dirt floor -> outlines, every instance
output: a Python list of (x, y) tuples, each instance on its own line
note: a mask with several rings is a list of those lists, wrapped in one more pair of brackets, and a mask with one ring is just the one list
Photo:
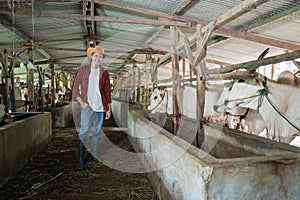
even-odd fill
[[(94, 162), (89, 158), (83, 170), (76, 170), (77, 156), (77, 132), (73, 126), (68, 128), (61, 128), (53, 129), (53, 139), (36, 157), (32, 158), (28, 164), (23, 168), (17, 176), (0, 190), (0, 200), (21, 199), (62, 199), (71, 200), (87, 199), (91, 200), (95, 199), (99, 200), (122, 199), (128, 200), (132, 199), (153, 200), (158, 199), (147, 178), (146, 174), (142, 173), (126, 173), (108, 167), (101, 163)], [(127, 138), (126, 132), (118, 131), (111, 131), (105, 133), (112, 141), (116, 145), (121, 144), (123, 149), (125, 145), (127, 150), (134, 151)], [(105, 122), (104, 126), (114, 126), (113, 119)]]

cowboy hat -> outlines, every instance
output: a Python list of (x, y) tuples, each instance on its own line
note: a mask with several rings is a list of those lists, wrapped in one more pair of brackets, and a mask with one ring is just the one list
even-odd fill
[(104, 55), (104, 48), (102, 46), (98, 45), (95, 47), (89, 47), (87, 50), (87, 57), (91, 58), (92, 57), (92, 53), (97, 52), (98, 52), (103, 55)]

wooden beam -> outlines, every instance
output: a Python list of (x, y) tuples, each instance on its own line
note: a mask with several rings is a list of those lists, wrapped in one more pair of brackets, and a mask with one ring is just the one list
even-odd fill
[(5, 20), (6, 19), (0, 18), (0, 23), (6, 28), (17, 35), (20, 38), (26, 41), (30, 40), (29, 39), (29, 37), (22, 32), (17, 29)]
[(55, 71), (54, 66), (53, 64), (49, 64), (49, 67), (51, 71), (51, 106), (53, 106), (54, 108), (55, 104)]
[(240, 32), (223, 28), (218, 28), (220, 29), (215, 30), (215, 34), (217, 34), (223, 36), (235, 38), (259, 43), (288, 50), (295, 50), (300, 49), (300, 45), (295, 44), (288, 42), (286, 42), (270, 38), (264, 37), (254, 34), (250, 32)]
[[(29, 107), (29, 111), (31, 112), (35, 111), (34, 108), (36, 101), (35, 103), (34, 94), (34, 69), (29, 69), (31, 68), (27, 69), (27, 79), (28, 95)], [(28, 48), (27, 52), (28, 56), (28, 59), (33, 65), (34, 61), (34, 57), (33, 50), (32, 48)]]
[[(224, 14), (218, 17), (218, 19), (216, 23), (216, 29), (217, 29), (223, 25), (237, 18), (261, 5), (265, 3), (270, 0), (255, 0), (257, 1), (250, 0), (246, 0), (241, 3), (228, 11)], [(206, 25), (202, 28), (202, 32), (206, 32), (213, 24), (214, 23), (213, 21)], [(191, 35), (189, 39), (190, 43), (194, 43), (196, 39), (196, 33), (195, 33)]]
[(256, 77), (256, 75), (255, 73), (251, 73), (248, 71), (238, 71), (236, 72), (229, 73), (217, 74), (213, 74), (206, 76), (205, 75), (205, 80), (224, 80), (239, 79), (252, 78)]
[(9, 78), (8, 67), (9, 69), (8, 62), (8, 53), (6, 49), (2, 52), (0, 52), (0, 56), (2, 65), (1, 70), (1, 83), (2, 85), (1, 90), (3, 98), (3, 102), (0, 103), (4, 104), (6, 107), (10, 107), (9, 102), (10, 104), (9, 87)]
[[(196, 143), (199, 148), (202, 143), (203, 143), (204, 135), (205, 135), (204, 124), (204, 117), (205, 97), (206, 93), (205, 86), (205, 79), (200, 77), (205, 77), (206, 71), (206, 64), (204, 59), (203, 58), (206, 54), (207, 47), (206, 49), (206, 47), (208, 39), (210, 36), (215, 26), (217, 19), (215, 19), (214, 22), (214, 26), (206, 31), (204, 35), (204, 33), (201, 29), (201, 25), (198, 24), (196, 28), (197, 28), (197, 41), (196, 45), (197, 51), (197, 55), (194, 59), (194, 66), (192, 66), (193, 69), (196, 76), (196, 81), (197, 85), (196, 89), (197, 101), (197, 108), (198, 130), (196, 139)], [(201, 58), (196, 64), (195, 61), (200, 54)]]
[(187, 57), (189, 62), (193, 67), (194, 63), (194, 56), (192, 55), (192, 51), (189, 44), (188, 38), (189, 37), (185, 35), (180, 29), (180, 28), (175, 29), (177, 30), (180, 35), (183, 39), (185, 50), (187, 54)]
[(296, 61), (297, 60), (292, 60), (293, 63), (298, 69), (300, 72), (300, 62)]
[(166, 18), (166, 19), (178, 21), (192, 23), (190, 24), (194, 23), (195, 25), (195, 21), (189, 20), (191, 19), (186, 19), (182, 17), (174, 15), (172, 15), (160, 12), (150, 10), (146, 9), (133, 7), (125, 5), (123, 5), (111, 2), (100, 0), (94, 0), (94, 2), (100, 4), (100, 5), (104, 5), (118, 8), (131, 11), (138, 13), (144, 14), (147, 15), (154, 16), (160, 18)]
[[(154, 32), (150, 38), (149, 36), (149, 40), (148, 38), (144, 45), (144, 47), (147, 47), (150, 42), (156, 37), (157, 37), (164, 28), (162, 25), (161, 27), (156, 30), (155, 33)], [(188, 6), (190, 1), (192, 1), (192, 0), (185, 0), (185, 2), (181, 3), (176, 9), (176, 10), (171, 13), (173, 14), (179, 14), (182, 10)], [(195, 0), (193, 0), (193, 2), (195, 2)]]
[(233, 70), (243, 69), (252, 70), (257, 68), (261, 66), (269, 65), (270, 64), (275, 64), (284, 61), (294, 60), (300, 58), (300, 50), (297, 50), (295, 51), (283, 54), (270, 57), (259, 60), (256, 60), (242, 63), (234, 65), (227, 67), (220, 68), (208, 70), (206, 74), (208, 75), (213, 74), (225, 73), (235, 71)]
[[(0, 19), (0, 23), (4, 26), (9, 30), (13, 32), (17, 36), (21, 39), (22, 39), (28, 42), (29, 41), (31, 40), (28, 36), (13, 26), (5, 20), (1, 18)], [(48, 59), (51, 57), (47, 52), (41, 49), (37, 49), (38, 53), (39, 52)]]
[(226, 66), (230, 66), (233, 64), (228, 63), (215, 60), (210, 59), (206, 59), (206, 62), (219, 65), (223, 67)]
[(266, 24), (272, 23), (276, 23), (276, 22), (278, 19), (281, 20), (285, 18), (289, 18), (292, 13), (299, 12), (300, 8), (300, 7), (299, 3), (297, 6), (294, 6), (290, 8), (278, 13), (279, 14), (272, 15), (272, 16), (262, 20), (258, 20), (259, 22), (251, 24), (247, 27), (244, 28), (244, 30), (253, 30), (262, 26)]
[(196, 64), (197, 66), (202, 59), (203, 59), (206, 54), (207, 47), (207, 43), (209, 40), (214, 30), (216, 29), (217, 25), (218, 18), (215, 18), (211, 26), (207, 30), (204, 35), (201, 39), (200, 44), (197, 44), (197, 49), (194, 60), (193, 61), (194, 68)]
[[(14, 47), (17, 48), (26, 48), (30, 47), (41, 46), (49, 44), (55, 44), (71, 42), (76, 41), (80, 41), (88, 39), (86, 38), (88, 37), (83, 37), (81, 38), (76, 38), (66, 39), (54, 40), (38, 41), (22, 43), (18, 43), (14, 44)], [(11, 47), (11, 44), (7, 45), (0, 45), (0, 49), (7, 48), (7, 47)]]
[(178, 41), (178, 33), (175, 28), (176, 27), (170, 27), (171, 48), (172, 71), (172, 79), (173, 77), (172, 89), (173, 93), (172, 98), (173, 104), (173, 117), (172, 115), (173, 134), (176, 135), (178, 130), (177, 129), (178, 122), (177, 117), (178, 114), (180, 114), (180, 88), (179, 69), (179, 56), (177, 50), (176, 52), (176, 48)]
[[(96, 34), (97, 36), (96, 27), (96, 22), (94, 21), (90, 22), (92, 23), (92, 36), (95, 40)], [(95, 9), (94, 0), (91, 0), (91, 17), (94, 18), (95, 14)], [(95, 44), (95, 41), (94, 42)]]
[(10, 95), (11, 95), (10, 99), (12, 110), (12, 112), (15, 112), (16, 103), (15, 94), (15, 85), (14, 76), (15, 60), (15, 55), (10, 58), (9, 73), (9, 75), (11, 86), (9, 89), (10, 91)]
[[(222, 15), (218, 17), (218, 18), (215, 25), (215, 29), (217, 29), (217, 28), (246, 13), (260, 5), (270, 0), (258, 0), (253, 2), (253, 0), (245, 0), (240, 4), (229, 10), (229, 11)], [(196, 40), (197, 36), (197, 32), (196, 32), (189, 37), (189, 41), (190, 45), (194, 44)], [(214, 26), (215, 21), (212, 21), (212, 22), (206, 25), (202, 28), (202, 31), (203, 33), (207, 31), (210, 27)], [(161, 60), (159, 64), (159, 65), (170, 58), (170, 53), (169, 55), (168, 53), (164, 55), (164, 60)], [(182, 45), (178, 47), (178, 51), (181, 51), (183, 48), (184, 50), (184, 45)]]
[(177, 14), (182, 14), (186, 12), (186, 11), (200, 1), (198, 0), (184, 0), (176, 9), (173, 13), (179, 15)]
[[(86, 16), (75, 14), (69, 14), (55, 13), (39, 11), (35, 11), (34, 13), (27, 11), (15, 10), (15, 15), (23, 15), (30, 16), (34, 15), (34, 17), (41, 17), (58, 18), (63, 19), (78, 20), (82, 20), (87, 21), (85, 20), (104, 22), (125, 23), (137, 24), (158, 25), (170, 26), (191, 27), (193, 23), (187, 22), (177, 21), (163, 20), (157, 19), (159, 20), (145, 19), (128, 19), (116, 17), (96, 16), (92, 17), (90, 16)], [(0, 10), (0, 13), (7, 14), (11, 14), (11, 11), (6, 11)]]

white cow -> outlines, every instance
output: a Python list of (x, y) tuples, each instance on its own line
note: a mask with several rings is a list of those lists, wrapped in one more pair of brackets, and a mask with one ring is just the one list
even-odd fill
[[(150, 105), (148, 106), (148, 110), (151, 114), (158, 113), (164, 113), (173, 114), (173, 110), (172, 105), (173, 105), (172, 94), (172, 89), (160, 89), (156, 88), (151, 95), (150, 100)], [(206, 84), (205, 104), (204, 117), (208, 118), (215, 123), (223, 123), (223, 118), (224, 120), (223, 114), (218, 113), (213, 110), (213, 106), (220, 96), (223, 90), (223, 84)], [(186, 86), (181, 88), (181, 92), (180, 96), (181, 104), (180, 106), (181, 110), (181, 114), (182, 114), (190, 118), (197, 119), (197, 105), (198, 107), (196, 88), (192, 86)]]
[[(279, 83), (269, 79), (265, 78), (266, 84), (265, 88), (262, 84), (257, 85), (253, 85), (245, 83), (235, 83), (232, 88), (228, 95), (228, 99), (225, 103), (228, 109), (233, 109), (238, 106), (246, 108), (257, 109), (265, 121), (267, 125), (268, 132), (272, 139), (283, 142), (289, 143), (299, 134), (300, 126), (300, 108), (299, 104), (300, 94), (300, 88), (293, 86)], [(266, 91), (266, 95), (264, 95), (264, 91)]]
[(150, 104), (148, 107), (148, 112), (149, 110), (151, 114), (158, 113), (165, 113), (172, 114), (173, 112), (172, 105), (172, 101), (169, 100), (172, 100), (172, 90), (165, 88), (161, 89), (157, 88), (155, 88), (152, 93), (150, 97)]
[(286, 71), (282, 71), (279, 75), (277, 81), (280, 83), (294, 85), (298, 84), (297, 83), (297, 77), (291, 72), (287, 70)]
[(214, 106), (214, 110), (219, 113), (223, 113), (227, 115), (226, 116), (229, 128), (234, 129), (238, 129), (245, 132), (251, 133), (257, 135), (263, 136), (263, 134), (267, 133), (267, 126), (264, 120), (257, 110), (242, 107), (238, 106), (231, 109), (229, 109), (225, 106), (224, 102), (228, 97), (228, 95), (231, 89), (231, 87), (224, 87), (222, 94), (219, 99)]

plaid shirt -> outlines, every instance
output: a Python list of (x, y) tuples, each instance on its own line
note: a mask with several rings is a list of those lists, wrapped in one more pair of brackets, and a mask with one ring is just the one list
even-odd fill
[[(86, 66), (82, 66), (77, 70), (76, 74), (75, 79), (73, 82), (72, 91), (72, 95), (73, 99), (76, 99), (76, 97), (81, 97), (84, 102), (87, 102), (87, 95), (88, 87), (89, 77), (91, 70), (91, 69), (90, 65), (84, 65)], [(108, 110), (109, 109), (108, 104), (111, 104), (111, 95), (110, 80), (108, 72), (101, 66), (100, 69), (100, 75), (99, 86), (104, 110)]]

